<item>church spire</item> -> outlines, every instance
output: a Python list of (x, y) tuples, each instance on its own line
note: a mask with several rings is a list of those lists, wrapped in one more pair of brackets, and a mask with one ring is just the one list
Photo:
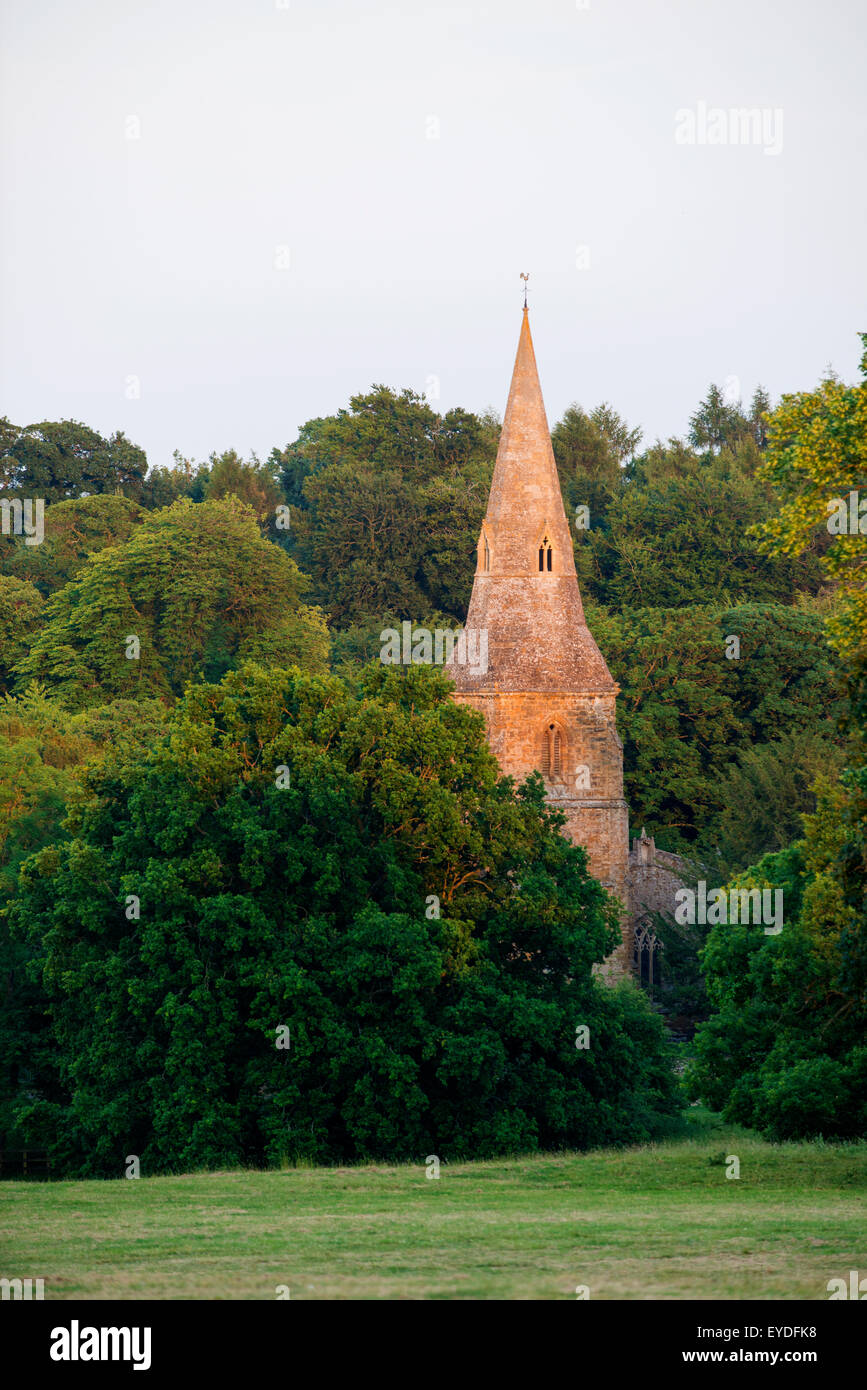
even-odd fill
[[(503, 772), (520, 782), (534, 771), (544, 779), (546, 800), (564, 814), (563, 833), (587, 850), (590, 871), (625, 904), (629, 895), (628, 811), (623, 796), (622, 745), (616, 730), (616, 685), (585, 621), (573, 558), (572, 533), (564, 509), (539, 380), (528, 315), (525, 307), (486, 515), (483, 519), (463, 650), (458, 642), (447, 667), (455, 684), (454, 699), (484, 715), (488, 742)], [(606, 967), (613, 973), (630, 971), (634, 944), (631, 918), (624, 917), (622, 943)]]
[(538, 373), (527, 310), (525, 306), (508, 399), (486, 513), (479, 542), (478, 565), (466, 626), (468, 630), (487, 630), (489, 656), (486, 676), (470, 667), (453, 666), (451, 672), (459, 690), (566, 690), (610, 694), (618, 689), (586, 625), (574, 564), (571, 533), (564, 509)]
[(537, 573), (537, 557), (530, 552), (546, 538), (551, 545), (553, 573), (575, 574), (571, 538), (565, 514), (538, 373), (527, 308), (525, 307), (486, 515), (486, 524), (498, 532), (495, 573)]

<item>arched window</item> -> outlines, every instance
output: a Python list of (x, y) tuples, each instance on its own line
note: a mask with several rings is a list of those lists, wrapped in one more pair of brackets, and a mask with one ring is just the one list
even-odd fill
[(547, 780), (556, 781), (561, 780), (563, 760), (563, 741), (561, 733), (555, 724), (551, 723), (544, 731), (542, 753), (542, 773)]
[(484, 541), (483, 564), (484, 571), (490, 571), (490, 550), (487, 537), (485, 537)]
[(552, 546), (547, 534), (543, 539), (539, 547), (538, 556), (538, 565), (540, 573), (546, 571), (552, 572)]

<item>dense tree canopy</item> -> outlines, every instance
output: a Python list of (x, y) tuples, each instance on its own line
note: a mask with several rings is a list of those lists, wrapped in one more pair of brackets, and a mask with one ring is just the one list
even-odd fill
[(815, 740), (819, 750), (837, 738), (837, 718), (842, 710), (842, 695), (819, 617), (808, 610), (777, 605), (745, 605), (741, 607), (626, 610), (618, 614), (590, 607), (587, 621), (622, 691), (618, 698), (618, 726), (623, 740), (625, 793), (634, 822), (646, 825), (664, 848), (717, 850), (729, 776), (738, 765), (738, 750), (759, 747), (798, 733), (806, 757)]
[(188, 680), (218, 676), (241, 660), (255, 657), (296, 661), (313, 669), (326, 663), (328, 648), (327, 632), (319, 611), (300, 602), (307, 583), (290, 556), (261, 537), (253, 512), (234, 497), (195, 504), (185, 499), (146, 517), (123, 544), (94, 553), (73, 580), (47, 601), (44, 623), (17, 668), (19, 681), (40, 680), (71, 709), (102, 705), (112, 698), (175, 697)]
[[(561, 837), (538, 777), (518, 791), (499, 774), (478, 715), (452, 702), (443, 676), (417, 667), (403, 673), (376, 663), (355, 695), (337, 680), (251, 666), (228, 675), (221, 685), (194, 687), (176, 709), (169, 734), (145, 757), (99, 764), (88, 776), (90, 792), (73, 817), (74, 839), (29, 861), (11, 920), (48, 995), (45, 1017), (34, 1025), (30, 1053), (44, 1070), (12, 1107), (21, 1132), (47, 1142), (64, 1171), (114, 1175), (128, 1153), (140, 1154), (144, 1171), (267, 1159), (425, 1158), (640, 1140), (663, 1130), (677, 1108), (660, 1024), (631, 985), (610, 989), (591, 974), (618, 938), (614, 906), (587, 870), (586, 853)], [(575, 1046), (581, 1026), (589, 1028), (589, 1047)]]
[(9, 693), (13, 683), (13, 668), (26, 654), (30, 642), (37, 631), (43, 606), (43, 599), (37, 588), (30, 582), (10, 576), (0, 575), (0, 694)]
[[(863, 334), (862, 382), (849, 387), (830, 374), (815, 391), (786, 395), (770, 419), (770, 445), (761, 475), (779, 492), (780, 507), (762, 526), (763, 546), (771, 553), (799, 556), (815, 545), (817, 534), (826, 549), (823, 562), (826, 573), (839, 584), (842, 603), (828, 626), (833, 641), (852, 668), (862, 668), (867, 650), (867, 587), (864, 582), (867, 565), (867, 496), (864, 491), (867, 474), (867, 334)], [(835, 501), (846, 499), (846, 529), (832, 531), (832, 514), (836, 512)], [(855, 493), (855, 516), (851, 517), (850, 494)]]
[(576, 562), (583, 587), (599, 601), (618, 608), (647, 607), (674, 608), (687, 605), (727, 602), (790, 603), (797, 591), (816, 593), (822, 578), (816, 555), (810, 552), (799, 558), (764, 554), (750, 528), (770, 516), (773, 505), (770, 489), (754, 476), (759, 452), (748, 442), (736, 454), (728, 450), (705, 462), (680, 446), (665, 450), (659, 447), (637, 462), (631, 478), (608, 507), (603, 526), (576, 532)]
[(273, 533), (277, 508), (284, 500), (284, 494), (274, 475), (277, 469), (259, 463), (255, 458), (249, 463), (243, 461), (233, 449), (218, 456), (212, 454), (208, 475), (203, 487), (204, 497), (211, 500), (231, 495), (238, 497), (252, 508), (263, 531)]
[(72, 420), (38, 423), (19, 429), (4, 418), (0, 423), (0, 489), (51, 502), (92, 493), (120, 491), (134, 498), (141, 490), (147, 467), (145, 452), (117, 432), (107, 439), (85, 425)]
[[(702, 956), (713, 1013), (698, 1035), (693, 1088), (727, 1116), (781, 1138), (813, 1135), (861, 1137), (867, 1122), (867, 912), (867, 761), (864, 746), (867, 613), (863, 587), (865, 544), (858, 519), (858, 502), (867, 454), (867, 352), (864, 384), (848, 388), (831, 375), (815, 391), (786, 397), (767, 418), (768, 443), (763, 475), (781, 491), (782, 507), (762, 528), (767, 551), (798, 556), (823, 540), (825, 571), (839, 584), (839, 596), (828, 624), (829, 637), (841, 660), (840, 676), (849, 693), (847, 766), (836, 782), (832, 763), (815, 782), (821, 797), (814, 813), (803, 816), (804, 837), (743, 873), (735, 882), (744, 888), (779, 882), (785, 896), (785, 929), (770, 937), (759, 927), (715, 927)], [(855, 491), (855, 528), (835, 535), (829, 531), (829, 504)]]
[(30, 581), (46, 597), (67, 584), (83, 566), (91, 554), (126, 540), (134, 527), (144, 516), (139, 504), (121, 495), (95, 494), (89, 496), (53, 502), (44, 511), (44, 538), (39, 545), (28, 545), (23, 536), (10, 536), (0, 539), (0, 567), (4, 573)]
[(759, 1129), (776, 1139), (816, 1136), (862, 1138), (867, 1122), (867, 942), (864, 926), (862, 876), (860, 912), (846, 901), (839, 874), (839, 857), (852, 830), (851, 809), (841, 791), (826, 784), (817, 813), (806, 819), (807, 839), (763, 860), (733, 881), (734, 888), (781, 888), (786, 919), (779, 935), (766, 934), (763, 926), (730, 924), (712, 927), (702, 958), (714, 1014), (698, 1031), (692, 1089), (728, 1119)]
[(46, 846), (60, 844), (68, 838), (63, 822), (82, 770), (122, 746), (129, 753), (141, 753), (156, 738), (164, 725), (166, 709), (157, 701), (120, 701), (74, 716), (46, 697), (43, 690), (34, 685), (21, 696), (0, 699), (0, 1136), (7, 1140), (16, 1128), (14, 1110), (35, 1077), (45, 1076), (50, 1091), (53, 1076), (52, 1045), (44, 1030), (46, 998), (40, 979), (27, 971), (32, 952), (25, 938), (11, 936), (6, 908), (16, 895), (22, 863), (32, 854)]
[(298, 510), (293, 516), (294, 554), (303, 570), (312, 576), (315, 600), (322, 603), (337, 626), (350, 626), (387, 611), (412, 620), (437, 611), (462, 620), (469, 602), (479, 528), (485, 508), (498, 437), (496, 422), (455, 408), (441, 418), (421, 397), (407, 390), (397, 394), (379, 385), (369, 393), (351, 398), (350, 409), (304, 425), (296, 442), (271, 458), (279, 466), (286, 495)]
[(606, 402), (588, 414), (574, 402), (552, 429), (552, 442), (567, 514), (572, 516), (577, 505), (589, 507), (591, 527), (597, 527), (604, 520), (612, 503), (620, 494), (624, 482), (623, 466), (632, 459), (641, 437), (641, 429), (631, 429)]
[[(440, 415), (417, 393), (376, 386), (330, 417), (310, 421), (263, 465), (229, 450), (146, 470), (143, 451), (119, 433), (108, 439), (74, 420), (0, 428), (0, 492), (47, 499), (43, 543), (0, 536), (0, 1012), (0, 1130), (50, 1147), (64, 1171), (115, 1174), (124, 1154), (138, 1151), (151, 1171), (207, 1163), (493, 1152), (641, 1139), (663, 1129), (675, 1106), (658, 1024), (632, 989), (604, 990), (590, 973), (614, 942), (613, 907), (546, 807), (538, 778), (517, 790), (498, 776), (475, 715), (452, 704), (437, 673), (360, 667), (378, 653), (380, 631), (407, 618), (430, 627), (464, 620), (499, 432), (497, 419), (456, 409)], [(864, 599), (864, 531), (828, 527), (829, 505), (861, 488), (867, 459), (867, 356), (864, 385), (847, 387), (833, 376), (773, 408), (760, 387), (748, 408), (714, 385), (691, 417), (688, 438), (637, 450), (641, 435), (610, 406), (570, 406), (551, 433), (567, 511), (589, 505), (590, 529), (573, 527), (576, 564), (592, 630), (622, 691), (617, 706), (630, 816), (713, 881), (785, 883), (787, 927), (778, 939), (751, 928), (683, 929), (664, 923), (667, 1016), (704, 1017), (693, 1086), (730, 1117), (777, 1134), (851, 1134), (863, 1120), (867, 821), (867, 604)], [(585, 1054), (573, 1046), (581, 1022), (595, 1039)], [(273, 524), (288, 502), (291, 525)], [(292, 1045), (273, 1045), (284, 1024)]]

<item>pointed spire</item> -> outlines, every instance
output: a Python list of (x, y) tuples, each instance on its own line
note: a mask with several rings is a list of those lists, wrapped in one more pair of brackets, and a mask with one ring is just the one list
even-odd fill
[(458, 690), (552, 690), (611, 694), (618, 689), (585, 623), (573, 558), (571, 531), (565, 514), (538, 373), (528, 314), (525, 306), (508, 400), (479, 548), (479, 559), (466, 626), (470, 630), (487, 630), (489, 659), (486, 676), (465, 666), (450, 669)]
[[(538, 573), (537, 555), (532, 552), (546, 536), (551, 542), (558, 573), (574, 573), (571, 538), (563, 504), (534, 351), (528, 311), (525, 307), (485, 521), (498, 532), (496, 571)], [(527, 544), (528, 524), (536, 531)]]

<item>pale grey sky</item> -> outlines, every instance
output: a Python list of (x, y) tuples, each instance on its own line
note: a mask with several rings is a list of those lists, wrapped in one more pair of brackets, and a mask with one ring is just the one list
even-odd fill
[[(520, 319), (520, 271), (531, 271), (531, 318), (550, 423), (574, 398), (589, 408), (606, 398), (650, 439), (681, 433), (710, 380), (738, 379), (745, 398), (761, 380), (772, 393), (813, 387), (827, 362), (854, 380), (865, 313), (867, 225), (867, 11), (862, 0), (541, 0), (443, 6), (336, 0), (2, 0), (0, 219), (0, 410), (19, 424), (71, 415), (107, 433), (122, 428), (160, 465), (177, 449), (196, 458), (230, 447), (265, 455), (311, 417), (333, 412), (375, 381), (422, 390), (439, 381), (438, 409), (504, 407)], [(739, 129), (711, 112), (763, 108), (770, 123), (754, 144), (731, 143)], [(677, 143), (688, 120), (677, 111), (696, 113), (696, 144)]]

